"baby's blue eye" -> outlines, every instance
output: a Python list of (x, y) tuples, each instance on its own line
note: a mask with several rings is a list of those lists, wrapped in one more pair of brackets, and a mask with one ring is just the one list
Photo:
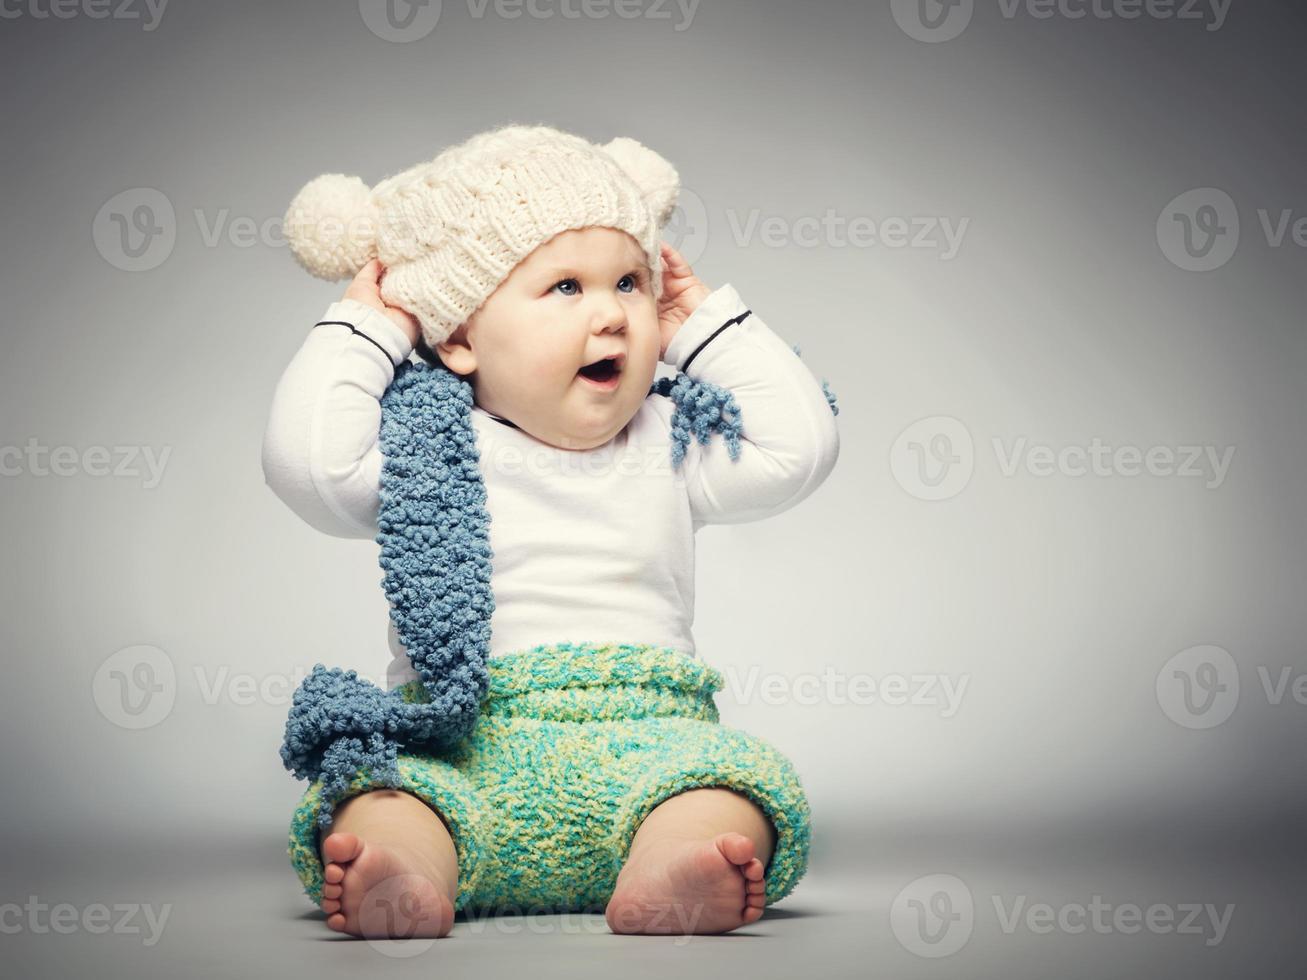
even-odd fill
[[(621, 291), (628, 293), (638, 291), (641, 282), (640, 277), (636, 274), (632, 273), (623, 276), (619, 283), (619, 289), (622, 282), (630, 281), (630, 287)], [(557, 290), (563, 286), (569, 285), (576, 286), (579, 290), (579, 282), (574, 278), (569, 278), (556, 283), (551, 287), (551, 291)], [(575, 292), (565, 291), (561, 294), (571, 296), (576, 294)]]

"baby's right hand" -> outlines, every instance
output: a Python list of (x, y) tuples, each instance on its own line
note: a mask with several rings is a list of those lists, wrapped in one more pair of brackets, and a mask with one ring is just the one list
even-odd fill
[(385, 271), (379, 259), (371, 259), (356, 275), (346, 289), (343, 299), (352, 299), (382, 312), (402, 329), (412, 345), (416, 345), (420, 334), (419, 324), (413, 316), (400, 308), (386, 305), (380, 295), (379, 282)]

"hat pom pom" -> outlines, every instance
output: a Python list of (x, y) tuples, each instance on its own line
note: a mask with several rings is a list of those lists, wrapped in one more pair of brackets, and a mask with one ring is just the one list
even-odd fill
[(352, 277), (377, 254), (376, 220), (370, 199), (371, 191), (359, 177), (340, 174), (324, 174), (308, 182), (293, 199), (283, 220), (283, 230), (294, 258), (312, 275), (330, 281)]
[(665, 225), (674, 211), (680, 186), (679, 175), (673, 166), (665, 158), (632, 138), (626, 137), (617, 137), (602, 147), (640, 189), (653, 214), (659, 227)]

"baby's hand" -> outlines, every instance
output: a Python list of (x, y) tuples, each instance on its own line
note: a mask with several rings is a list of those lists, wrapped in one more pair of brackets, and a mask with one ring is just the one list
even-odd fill
[(680, 327), (712, 290), (700, 281), (680, 253), (666, 242), (661, 242), (661, 254), (664, 266), (663, 279), (663, 292), (658, 304), (659, 325), (661, 344), (660, 357), (664, 355)]
[(347, 288), (343, 298), (355, 300), (384, 313), (404, 331), (411, 344), (416, 344), (420, 334), (419, 324), (413, 316), (400, 308), (386, 305), (380, 295), (379, 282), (385, 271), (379, 259), (371, 259), (356, 275)]

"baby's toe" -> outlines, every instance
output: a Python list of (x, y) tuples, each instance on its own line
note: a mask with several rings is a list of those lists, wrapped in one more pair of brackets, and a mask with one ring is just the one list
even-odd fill
[(343, 832), (330, 834), (323, 843), (323, 853), (328, 862), (344, 864), (355, 859), (362, 852), (363, 842), (357, 835)]
[(718, 837), (718, 847), (731, 863), (740, 866), (744, 866), (754, 859), (754, 846), (752, 840), (742, 834), (732, 832), (727, 832)]
[(746, 879), (750, 882), (761, 882), (765, 877), (765, 870), (761, 861), (755, 857), (743, 866), (742, 870)]
[(338, 883), (326, 883), (322, 889), (322, 896), (326, 899), (339, 899), (343, 891), (343, 885)]

